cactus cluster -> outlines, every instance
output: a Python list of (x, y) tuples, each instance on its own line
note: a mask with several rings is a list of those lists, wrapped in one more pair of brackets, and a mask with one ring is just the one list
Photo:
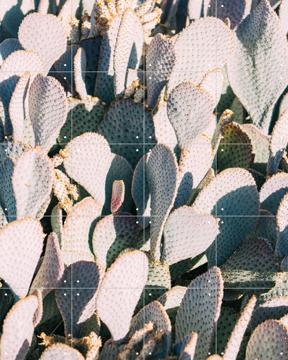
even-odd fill
[(288, 17), (288, 0), (282, 0), (0, 0), (0, 360), (159, 360), (273, 360), (288, 359)]

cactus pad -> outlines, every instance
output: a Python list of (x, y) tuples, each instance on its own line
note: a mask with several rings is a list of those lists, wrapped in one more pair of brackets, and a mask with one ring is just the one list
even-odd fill
[(79, 261), (68, 266), (65, 270), (59, 285), (55, 292), (57, 304), (64, 321), (65, 331), (66, 335), (69, 334), (74, 337), (79, 337), (79, 329), (80, 325), (90, 318), (96, 312), (96, 299), (98, 288), (102, 275), (102, 271), (95, 262), (85, 261)]
[(173, 205), (176, 196), (177, 186), (177, 172), (178, 172), (176, 159), (174, 153), (166, 146), (160, 144), (155, 146), (151, 152), (147, 164), (147, 178), (149, 189), (151, 196), (151, 225), (150, 229), (151, 243), (151, 249), (152, 257), (159, 260), (160, 258), (160, 247), (164, 224)]
[(208, 260), (211, 265), (215, 264), (217, 250), (217, 264), (221, 265), (233, 252), (241, 243), (246, 236), (253, 230), (257, 223), (257, 218), (259, 210), (259, 198), (257, 188), (254, 180), (247, 170), (237, 168), (232, 169), (226, 169), (219, 174), (200, 192), (193, 205), (196, 212), (204, 214), (209, 213), (219, 218), (220, 232), (215, 243), (210, 248), (207, 253)]
[(24, 49), (37, 53), (41, 59), (47, 73), (55, 61), (59, 59), (66, 49), (66, 38), (65, 29), (62, 22), (55, 16), (51, 15), (44, 15), (36, 13), (32, 13), (25, 17), (19, 28), (19, 40)]
[(183, 341), (186, 335), (188, 335), (193, 331), (198, 334), (198, 340), (195, 355), (195, 360), (204, 358), (208, 353), (216, 323), (220, 315), (220, 311), (223, 295), (223, 283), (220, 270), (214, 266), (206, 273), (199, 276), (191, 282), (187, 289), (186, 293), (183, 298), (176, 317), (176, 342)]
[(106, 273), (100, 287), (97, 300), (97, 311), (102, 321), (107, 325), (114, 340), (118, 340), (124, 337), (127, 333), (129, 329), (132, 316), (145, 284), (147, 280), (148, 272), (148, 262), (145, 254), (137, 250), (132, 251), (128, 251), (118, 257)]
[(0, 246), (1, 250), (0, 275), (9, 285), (16, 294), (21, 297), (25, 296), (28, 292), (31, 281), (42, 251), (44, 237), (40, 223), (38, 221), (27, 218), (22, 220), (15, 221), (2, 228), (0, 232)]
[(1, 358), (6, 359), (24, 359), (32, 342), (32, 338), (34, 330), (34, 326), (33, 319), (39, 305), (38, 300), (36, 295), (31, 295), (17, 302), (11, 309), (7, 315), (4, 321), (1, 339), (0, 344), (1, 348), (0, 352)]
[[(185, 259), (194, 257), (206, 251), (216, 238), (219, 232), (218, 227), (218, 221), (211, 215), (199, 215), (190, 207), (185, 206), (175, 210), (175, 211), (171, 213), (164, 227), (164, 258), (167, 263), (171, 265)], [(192, 237), (194, 233), (196, 237)]]

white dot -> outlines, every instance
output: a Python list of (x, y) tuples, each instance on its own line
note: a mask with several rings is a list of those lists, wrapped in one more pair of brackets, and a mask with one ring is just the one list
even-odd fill
[(67, 77), (64, 77), (64, 80), (67, 80)]
[(224, 211), (224, 208), (222, 206), (221, 211)]
[(151, 221), (149, 221), (149, 224), (151, 224)]
[(136, 224), (139, 224), (139, 221), (136, 221)]
[(68, 295), (66, 294), (68, 293), (64, 293), (64, 296)]
[(3, 295), (7, 296), (9, 294), (6, 293)]
[(64, 283), (68, 282), (66, 281), (68, 280), (64, 280)]
[(152, 355), (152, 352), (149, 352), (149, 355)]
[(65, 135), (64, 138), (65, 139), (68, 137)]
[(80, 296), (80, 294), (78, 293), (75, 295)]
[(6, 211), (9, 209), (5, 208), (3, 209)]
[(283, 356), (283, 352), (280, 352), (280, 355)]
[(221, 8), (224, 8), (224, 6), (225, 5), (221, 4)]
[(222, 147), (221, 152), (224, 152), (224, 149)]
[(222, 219), (220, 223), (223, 224), (224, 224), (224, 221)]
[(150, 298), (152, 295), (152, 293), (149, 293)]
[(136, 149), (136, 152), (139, 152), (139, 149)]
[(152, 139), (152, 136), (149, 136), (149, 139)]
[(139, 139), (139, 136), (137, 134), (136, 139)]
[(75, 281), (78, 283), (81, 281), (79, 280)]
[(65, 63), (64, 66), (65, 67), (68, 65)]

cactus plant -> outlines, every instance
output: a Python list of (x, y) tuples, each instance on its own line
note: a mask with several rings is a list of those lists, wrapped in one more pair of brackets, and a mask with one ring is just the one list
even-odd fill
[(229, 0), (32, 0), (7, 0), (0, 5), (0, 360), (32, 359), (141, 360), (214, 360), (286, 359), (288, 355), (288, 224), (288, 153), (287, 36), (288, 0)]

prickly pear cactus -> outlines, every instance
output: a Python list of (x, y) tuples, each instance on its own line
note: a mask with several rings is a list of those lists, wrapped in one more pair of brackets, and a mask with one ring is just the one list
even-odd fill
[(0, 0), (0, 360), (220, 360), (273, 360), (288, 359), (288, 27), (288, 0), (282, 0)]

